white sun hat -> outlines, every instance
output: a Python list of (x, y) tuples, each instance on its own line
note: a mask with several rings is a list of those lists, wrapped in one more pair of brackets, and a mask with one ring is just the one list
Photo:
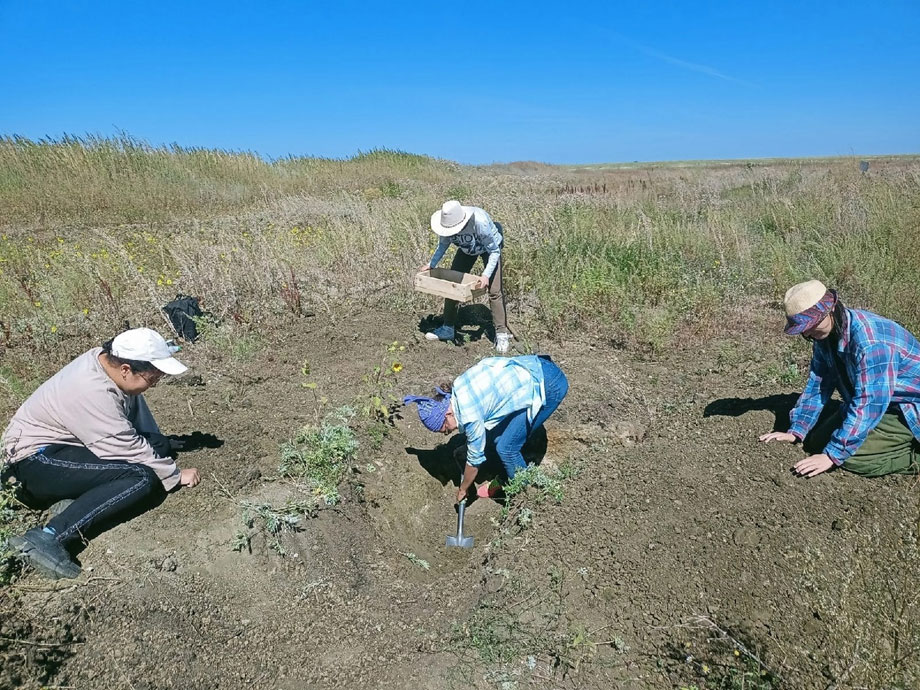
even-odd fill
[(431, 228), (437, 235), (445, 237), (453, 236), (462, 230), (473, 215), (473, 207), (463, 206), (456, 200), (449, 200), (443, 204), (440, 210), (436, 211), (431, 217)]
[(165, 374), (178, 375), (186, 371), (187, 367), (173, 357), (170, 349), (165, 339), (157, 332), (148, 328), (136, 328), (121, 333), (112, 340), (111, 354), (118, 358), (138, 361), (149, 362)]

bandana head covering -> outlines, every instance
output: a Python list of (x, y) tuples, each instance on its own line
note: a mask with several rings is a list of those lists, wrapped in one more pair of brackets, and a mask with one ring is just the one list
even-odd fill
[(417, 404), (419, 417), (424, 426), (429, 430), (435, 432), (439, 432), (443, 427), (448, 409), (450, 408), (451, 400), (451, 395), (437, 387), (435, 391), (443, 397), (439, 400), (425, 396), (405, 396), (402, 404), (407, 405), (413, 403)]
[(833, 310), (837, 303), (837, 291), (826, 288), (820, 281), (814, 280), (795, 285), (787, 291), (784, 300), (787, 322), (784, 332), (789, 335), (798, 335), (815, 327)]

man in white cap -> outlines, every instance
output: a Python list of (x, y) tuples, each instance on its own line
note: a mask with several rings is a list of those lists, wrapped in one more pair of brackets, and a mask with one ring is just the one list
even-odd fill
[(43, 574), (51, 578), (76, 577), (81, 570), (71, 553), (89, 534), (115, 518), (162, 499), (164, 493), (180, 486), (194, 487), (200, 482), (197, 469), (179, 469), (172, 457), (169, 438), (162, 436), (142, 394), (166, 375), (179, 375), (187, 368), (172, 356), (171, 348), (160, 334), (145, 327), (123, 332), (110, 341), (79, 356), (44, 383), (17, 410), (3, 436), (4, 475), (14, 478), (27, 498), (45, 506), (64, 499), (74, 500), (43, 527), (36, 527), (9, 541), (25, 560)]
[[(794, 286), (786, 292), (784, 303), (787, 320), (785, 334), (800, 335), (813, 342), (813, 355), (807, 385), (790, 414), (791, 425), (788, 432), (773, 432), (760, 436), (761, 441), (802, 442), (808, 456), (795, 464), (793, 470), (799, 475), (813, 477), (836, 466), (866, 476), (916, 472), (920, 456), (920, 342), (899, 324), (868, 311), (846, 308), (833, 290), (828, 290), (821, 281), (811, 280)], [(839, 411), (818, 425), (819, 415), (836, 389), (843, 400)]]
[[(431, 217), (431, 228), (440, 238), (438, 246), (430, 261), (420, 267), (418, 271), (427, 271), (437, 266), (452, 243), (457, 249), (450, 268), (465, 273), (471, 271), (478, 257), (483, 256), (484, 269), (479, 279), (478, 288), (489, 288), (489, 299), (496, 336), (495, 349), (503, 355), (509, 349), (511, 337), (507, 324), (503, 290), (501, 253), (503, 244), (502, 225), (493, 221), (489, 214), (481, 208), (461, 205), (456, 199), (445, 202)], [(443, 325), (425, 335), (431, 340), (451, 341), (455, 340), (459, 304), (455, 300), (445, 300)]]

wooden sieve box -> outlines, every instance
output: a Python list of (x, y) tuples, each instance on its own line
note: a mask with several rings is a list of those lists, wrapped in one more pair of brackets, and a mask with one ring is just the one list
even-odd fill
[(478, 276), (448, 269), (436, 268), (426, 272), (420, 272), (415, 276), (414, 285), (416, 291), (462, 302), (469, 302), (485, 294), (488, 289), (476, 287)]

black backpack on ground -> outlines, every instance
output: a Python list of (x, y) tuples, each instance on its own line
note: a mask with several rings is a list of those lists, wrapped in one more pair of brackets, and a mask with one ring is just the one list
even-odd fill
[(197, 327), (193, 317), (201, 317), (203, 313), (200, 308), (198, 298), (185, 295), (179, 293), (176, 298), (163, 307), (163, 309), (177, 333), (180, 337), (189, 342), (194, 342), (198, 336)]

